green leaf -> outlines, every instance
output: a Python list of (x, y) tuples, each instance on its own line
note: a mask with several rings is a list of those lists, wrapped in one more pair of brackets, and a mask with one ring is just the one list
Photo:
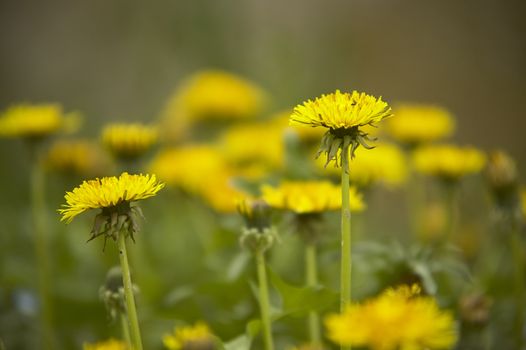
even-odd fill
[(270, 280), (273, 285), (279, 293), (283, 303), (282, 314), (287, 315), (301, 316), (310, 311), (322, 311), (327, 309), (338, 303), (339, 297), (338, 293), (322, 286), (312, 287), (297, 287), (289, 284), (284, 281), (275, 273), (270, 269), (268, 268)]

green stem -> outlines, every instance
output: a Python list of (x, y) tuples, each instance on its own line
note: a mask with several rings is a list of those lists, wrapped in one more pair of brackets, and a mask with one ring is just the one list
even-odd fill
[(128, 321), (128, 320), (125, 313), (120, 311), (119, 315), (121, 326), (123, 340), (126, 342), (128, 349), (132, 349), (132, 345), (129, 328)]
[[(317, 258), (316, 247), (315, 243), (307, 243), (305, 250), (306, 268), (306, 282), (309, 287), (314, 287), (318, 285), (317, 268)], [(310, 311), (308, 318), (308, 324), (309, 330), (310, 340), (313, 345), (321, 345), (320, 319), (317, 311)]]
[(260, 251), (256, 251), (255, 255), (257, 268), (259, 289), (259, 298), (261, 317), (265, 347), (266, 350), (272, 350), (274, 349), (270, 316), (270, 306), (268, 290), (268, 285), (266, 273), (264, 252)]
[[(342, 313), (351, 302), (351, 271), (352, 267), (351, 256), (351, 221), (350, 200), (349, 177), (349, 173), (350, 169), (349, 164), (349, 146), (345, 146), (341, 151), (342, 163), (342, 171), (341, 182), (342, 198), (341, 221), (341, 264), (340, 287), (340, 310)], [(343, 347), (342, 345), (341, 349), (350, 350), (350, 347)]]
[(45, 208), (45, 179), (44, 172), (40, 164), (36, 149), (33, 149), (33, 153), (31, 177), (31, 195), (35, 253), (37, 269), (37, 274), (38, 290), (40, 298), (40, 317), (43, 349), (51, 350), (55, 348), (54, 343), (52, 307), (52, 303), (50, 295), (49, 279), (50, 275), (50, 263), (48, 243), (48, 233), (46, 229)]
[(121, 231), (118, 236), (119, 257), (122, 270), (123, 282), (125, 293), (125, 299), (129, 326), (131, 333), (131, 338), (134, 346), (134, 350), (142, 350), (142, 343), (134, 296), (128, 261), (126, 246), (126, 239), (125, 232)]
[(514, 267), (514, 277), (516, 304), (515, 329), (517, 340), (517, 349), (523, 349), (524, 341), (523, 333), (525, 324), (526, 298), (525, 282), (524, 278), (525, 274), (525, 269), (524, 246), (520, 235), (518, 223), (514, 222), (512, 225), (512, 231), (510, 237), (510, 243), (512, 252)]

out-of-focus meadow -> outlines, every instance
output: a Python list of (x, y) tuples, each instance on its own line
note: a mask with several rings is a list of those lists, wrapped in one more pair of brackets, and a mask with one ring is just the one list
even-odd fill
[[(263, 349), (256, 265), (249, 251), (239, 246), (244, 220), (235, 210), (241, 196), (262, 196), (274, 210), (271, 218), (278, 237), (266, 254), (275, 349), (322, 349), (321, 345), (300, 347), (313, 337), (306, 320), (316, 311), (324, 349), (336, 349), (340, 343), (326, 316), (338, 312), (340, 267), (340, 213), (330, 206), (315, 208), (314, 239), (299, 236), (310, 202), (277, 204), (275, 188), (285, 181), (326, 180), (338, 185), (341, 168), (323, 167), (324, 155), (314, 161), (324, 130), (287, 126), (295, 105), (333, 91), (362, 91), (385, 100), (393, 109), (393, 116), (365, 130), (374, 137), (372, 151), (360, 145), (350, 165), (352, 196), (352, 300), (357, 303), (381, 294), (387, 287), (418, 284), (422, 294), (451, 314), (455, 340), (429, 349), (519, 349), (525, 345), (526, 289), (525, 281), (526, 151), (524, 110), (526, 65), (524, 2), (517, 1), (273, 1), (39, 1), (0, 2), (0, 194), (0, 349), (45, 349), (39, 290), (47, 289), (53, 349), (80, 349), (87, 343), (122, 337), (121, 323), (108, 306), (107, 272), (119, 263), (118, 251), (112, 239), (88, 241), (96, 213), (94, 209), (65, 225), (57, 211), (65, 202), (64, 194), (89, 179), (126, 173), (154, 173), (167, 187), (141, 204), (145, 219), (129, 250), (144, 349), (214, 349), (171, 344), (166, 337), (175, 328), (202, 322), (210, 327), (188, 337), (215, 334), (217, 350)], [(11, 114), (35, 114), (40, 121), (55, 113), (65, 120), (44, 138), (19, 134), (4, 120)], [(319, 276), (313, 284), (305, 280), (305, 243), (315, 242)], [(384, 347), (374, 342), (357, 342), (360, 349), (407, 349), (394, 340)], [(15, 111), (11, 106), (56, 103), (62, 110), (46, 107)], [(34, 238), (35, 217), (46, 237)], [(120, 129), (115, 123), (137, 124), (135, 129)], [(389, 331), (379, 330), (375, 337), (388, 336)], [(296, 190), (280, 189), (293, 198)]]

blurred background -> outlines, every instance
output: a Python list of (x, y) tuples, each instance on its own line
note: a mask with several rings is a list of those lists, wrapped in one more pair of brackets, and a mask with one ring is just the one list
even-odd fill
[[(0, 1), (0, 111), (18, 102), (60, 102), (66, 111), (80, 111), (84, 118), (82, 135), (98, 139), (102, 125), (111, 121), (129, 121), (156, 122), (174, 91), (183, 79), (202, 69), (220, 69), (240, 75), (261, 86), (270, 97), (262, 115), (269, 115), (335, 89), (364, 91), (390, 102), (410, 102), (438, 104), (448, 108), (458, 120), (454, 141), (475, 146), (487, 151), (497, 148), (507, 151), (517, 161), (522, 184), (526, 181), (526, 119), (524, 115), (526, 64), (526, 2), (519, 0), (449, 0), (431, 1), (409, 0), (302, 0), (276, 1), (239, 0), (71, 1), (62, 0), (38, 1)], [(228, 292), (232, 285), (206, 280), (218, 272), (211, 268), (201, 276), (203, 267), (218, 265), (214, 253), (203, 263), (199, 254), (192, 255), (192, 263), (186, 264), (189, 249), (212, 250), (230, 244), (231, 252), (237, 252), (237, 237), (232, 233), (224, 244), (218, 241), (201, 248), (202, 237), (191, 238), (181, 247), (173, 236), (167, 241), (166, 232), (176, 231), (169, 220), (171, 214), (196, 212), (196, 203), (173, 203), (169, 194), (159, 200), (163, 209), (155, 212), (153, 203), (144, 204), (145, 213), (157, 226), (149, 228), (149, 241), (142, 245), (155, 259), (154, 267), (163, 266), (163, 271), (149, 270), (152, 266), (137, 266), (143, 290), (143, 317), (151, 322), (146, 327), (151, 343), (159, 346), (161, 334), (173, 326), (173, 321), (182, 308), (187, 315), (202, 316), (218, 300), (225, 304), (205, 316), (228, 339), (237, 335), (256, 308), (243, 278), (233, 287), (248, 293), (240, 307)], [(53, 219), (54, 230), (61, 238), (54, 242), (63, 278), (57, 284), (56, 304), (72, 312), (57, 312), (58, 323), (65, 334), (64, 348), (73, 348), (83, 340), (116, 334), (108, 326), (104, 309), (96, 292), (115, 256), (110, 250), (101, 258), (102, 241), (85, 246), (93, 214), (83, 220), (66, 228)], [(21, 331), (35, 326), (18, 315), (33, 316), (35, 298), (30, 289), (33, 265), (27, 265), (32, 256), (28, 200), (29, 164), (22, 143), (0, 138), (0, 253), (10, 257), (1, 260), (2, 282), (16, 289), (17, 318), (9, 317), (8, 311), (0, 310), (0, 331), (7, 335), (12, 328)], [(369, 222), (371, 230), (381, 232), (384, 236), (407, 229), (399, 202), (400, 193), (380, 193), (382, 220)], [(49, 182), (49, 210), (51, 222), (54, 209), (62, 203), (64, 190), (74, 188), (79, 179)], [(197, 205), (198, 215), (207, 220), (180, 224), (194, 228), (186, 233), (214, 231), (217, 218)], [(296, 272), (284, 253), (274, 259), (276, 270), (290, 277)], [(484, 198), (484, 194), (474, 192), (462, 199), (466, 208)], [(201, 291), (206, 295), (181, 307), (178, 303)], [(241, 316), (233, 321), (225, 319), (234, 306), (239, 306)], [(466, 215), (485, 223), (476, 208)], [(396, 229), (385, 230), (385, 223), (402, 222)], [(85, 318), (71, 322), (73, 312)], [(11, 298), (0, 289), (0, 298)], [(66, 230), (81, 231), (65, 235)], [(208, 301), (206, 292), (214, 294)]]

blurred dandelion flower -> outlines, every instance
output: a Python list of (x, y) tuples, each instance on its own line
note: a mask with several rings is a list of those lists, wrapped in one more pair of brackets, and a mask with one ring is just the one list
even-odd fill
[(486, 157), (482, 152), (472, 147), (461, 147), (453, 145), (445, 144), (441, 145), (426, 146), (415, 150), (413, 157), (413, 161), (416, 170), (424, 174), (436, 176), (451, 181), (456, 181), (466, 175), (480, 172), (484, 166), (486, 161)]
[(131, 175), (125, 172), (118, 177), (105, 177), (100, 179), (85, 181), (71, 192), (67, 192), (65, 196), (66, 204), (63, 209), (59, 209), (59, 213), (62, 214), (61, 221), (71, 222), (74, 217), (89, 209), (118, 210), (120, 205), (128, 205), (132, 202), (149, 198), (156, 195), (165, 185), (158, 182), (155, 175)]
[(175, 327), (172, 333), (163, 335), (163, 343), (165, 347), (170, 350), (214, 350), (216, 347), (214, 336), (211, 332), (207, 324), (198, 321), (194, 326)]
[[(381, 183), (389, 187), (393, 187), (401, 185), (406, 181), (408, 176), (407, 161), (401, 149), (394, 144), (386, 143), (379, 143), (372, 150), (357, 149), (355, 158), (351, 160), (349, 177), (351, 182), (357, 186), (362, 188)], [(331, 174), (338, 175), (339, 169), (332, 167), (325, 168), (322, 161), (317, 160), (316, 164), (321, 171), (326, 171)]]
[(387, 121), (386, 126), (387, 132), (396, 140), (402, 143), (412, 146), (436, 141), (449, 136), (454, 132), (455, 126), (455, 122), (453, 116), (445, 109), (439, 106), (427, 105), (419, 105), (403, 104), (394, 109), (396, 117)]
[(267, 123), (254, 123), (234, 126), (225, 131), (220, 140), (219, 146), (225, 155), (226, 160), (234, 167), (238, 169), (237, 174), (251, 178), (258, 178), (265, 175), (271, 170), (277, 169), (283, 166), (285, 156), (282, 129), (274, 125)]
[(197, 73), (186, 80), (170, 99), (163, 113), (163, 118), (168, 134), (178, 137), (188, 129), (192, 124), (207, 121), (243, 120), (252, 118), (259, 113), (264, 103), (265, 95), (263, 91), (254, 84), (240, 77), (230, 73), (218, 70), (206, 70)]
[[(282, 182), (278, 187), (267, 185), (262, 185), (262, 197), (271, 207), (289, 210), (297, 214), (318, 213), (326, 211), (341, 209), (341, 188), (327, 181), (298, 181), (292, 182)], [(362, 211), (365, 206), (361, 196), (353, 186), (350, 191), (350, 203), (352, 211)]]
[(156, 127), (135, 123), (132, 124), (111, 124), (105, 127), (102, 132), (102, 141), (104, 146), (117, 158), (127, 159), (139, 157), (149, 150), (158, 140), (158, 131)]
[(240, 199), (246, 196), (245, 192), (238, 188), (233, 183), (232, 178), (224, 175), (220, 175), (210, 180), (208, 187), (202, 189), (201, 194), (202, 197), (211, 208), (220, 213), (236, 213), (237, 205)]
[(49, 135), (61, 132), (71, 132), (76, 130), (80, 124), (80, 116), (75, 113), (64, 114), (61, 106), (57, 104), (39, 104), (35, 105), (25, 104), (20, 104), (9, 108), (0, 116), (0, 136), (13, 137), (21, 137), (31, 139), (39, 139)]
[(83, 346), (83, 350), (130, 350), (126, 344), (122, 341), (113, 339), (109, 339), (109, 340), (92, 344), (85, 343)]
[(89, 175), (95, 175), (102, 174), (104, 169), (108, 166), (109, 160), (105, 158), (103, 152), (99, 149), (97, 145), (90, 141), (77, 139), (79, 140), (58, 140), (51, 146), (44, 160), (44, 165), (51, 170), (68, 174)]
[(333, 314), (328, 316), (325, 321), (328, 332), (328, 338), (334, 342), (343, 346), (350, 346), (367, 347), (373, 350), (391, 350), (400, 349), (405, 350), (422, 349), (450, 349), (455, 345), (457, 338), (454, 319), (450, 312), (440, 310), (435, 299), (419, 295), (420, 289), (414, 284), (412, 287), (406, 286), (386, 290), (380, 295), (361, 304), (349, 305), (342, 314)]

